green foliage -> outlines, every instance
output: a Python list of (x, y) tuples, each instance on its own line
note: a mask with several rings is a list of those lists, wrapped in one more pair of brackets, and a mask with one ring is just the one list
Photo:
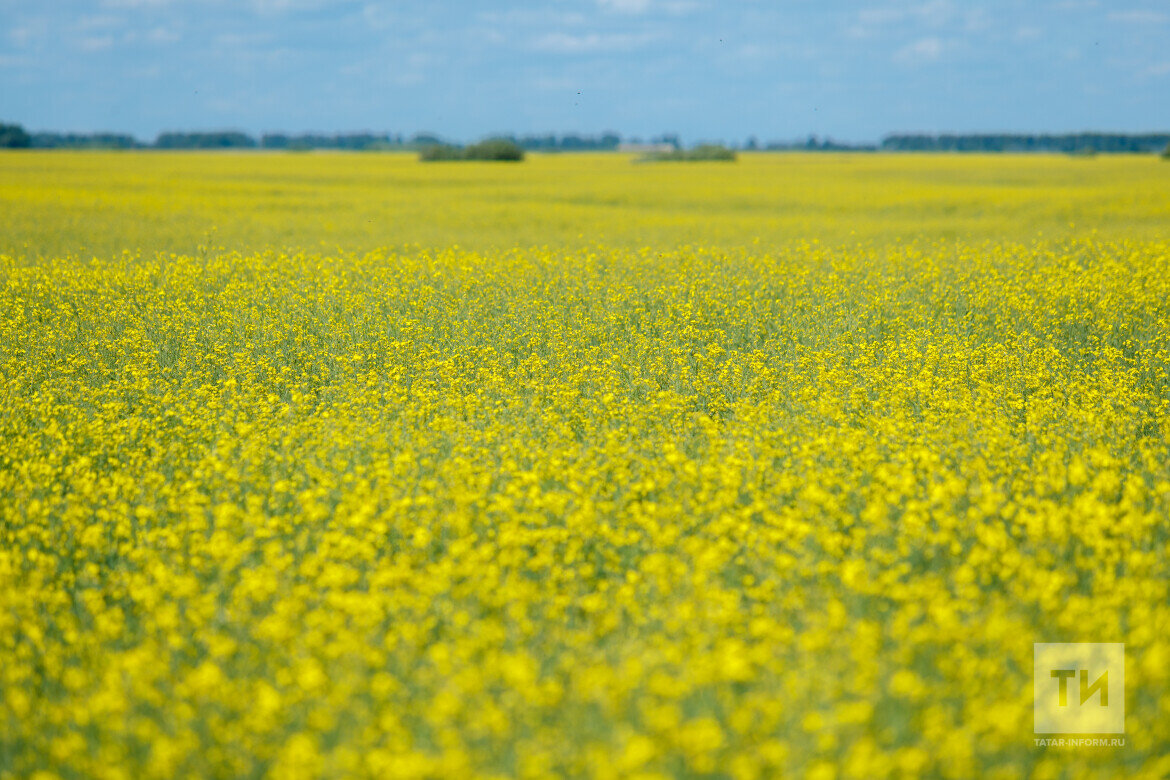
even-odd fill
[(160, 149), (215, 149), (238, 148), (254, 148), (258, 145), (255, 139), (242, 132), (226, 130), (207, 132), (164, 132), (157, 137), (154, 146)]
[(420, 151), (419, 158), (422, 161), (452, 161), (465, 159), (463, 150), (456, 146), (444, 144), (432, 144), (423, 147)]
[(701, 161), (713, 161), (732, 162), (736, 160), (737, 156), (735, 151), (724, 146), (712, 144), (703, 144), (688, 150), (678, 149), (666, 152), (655, 152), (648, 154), (641, 159), (645, 161), (682, 161), (686, 162)]
[(0, 123), (0, 148), (27, 148), (31, 146), (31, 137), (20, 124), (6, 124)]
[(1165, 160), (1170, 160), (1170, 144), (1169, 142), (1162, 152), (1160, 156)]
[(520, 146), (511, 140), (500, 138), (494, 138), (485, 140), (465, 148), (465, 159), (472, 160), (515, 161), (523, 161), (524, 153)]
[(78, 133), (37, 132), (31, 135), (31, 148), (54, 149), (128, 149), (141, 148), (145, 145), (130, 135), (110, 132)]
[(1025, 153), (1048, 152), (1074, 153), (1080, 150), (1091, 150), (1101, 153), (1152, 153), (1170, 142), (1170, 133), (1129, 134), (1115, 133), (1086, 132), (1071, 134), (968, 134), (962, 135), (896, 134), (887, 136), (881, 141), (880, 149), (888, 151), (966, 152), (984, 153), (999, 152)]
[(524, 150), (511, 140), (499, 138), (485, 140), (464, 148), (448, 145), (436, 144), (427, 146), (421, 150), (419, 159), (423, 161), (501, 161), (518, 162), (524, 159)]
[(292, 136), (282, 133), (265, 133), (260, 137), (259, 146), (266, 149), (279, 149), (291, 151), (303, 151), (317, 149), (332, 149), (352, 151), (383, 151), (406, 148), (402, 135), (389, 133), (377, 134), (364, 132), (335, 134), (331, 135), (307, 133)]

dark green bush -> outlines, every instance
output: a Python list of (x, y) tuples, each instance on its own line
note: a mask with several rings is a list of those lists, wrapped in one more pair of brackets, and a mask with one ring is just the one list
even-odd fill
[(703, 144), (688, 150), (678, 149), (667, 152), (653, 152), (640, 159), (647, 161), (682, 161), (686, 162), (701, 161), (718, 161), (731, 162), (736, 160), (737, 156), (735, 151), (720, 145), (710, 144)]
[(488, 139), (465, 148), (465, 160), (523, 161), (524, 151), (515, 143), (506, 139)]
[(489, 139), (463, 148), (449, 145), (431, 145), (424, 148), (420, 151), (420, 161), (451, 161), (464, 160), (487, 161), (520, 161), (524, 159), (524, 152), (518, 145), (508, 139)]
[(6, 124), (0, 123), (0, 148), (28, 148), (31, 144), (31, 137), (27, 131), (19, 124)]
[(465, 159), (463, 150), (458, 147), (444, 144), (435, 144), (422, 147), (418, 158), (423, 161), (443, 161), (460, 160)]

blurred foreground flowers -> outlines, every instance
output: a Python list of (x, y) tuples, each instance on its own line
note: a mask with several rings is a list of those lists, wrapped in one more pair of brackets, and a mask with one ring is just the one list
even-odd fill
[[(1163, 240), (1086, 236), (1026, 242), (931, 239), (837, 249), (800, 241), (774, 247), (610, 246), (295, 252), (127, 253), (96, 258), (0, 259), (0, 777), (79, 777), (526, 776), (990, 776), (1170, 773), (1170, 586), (1166, 557), (1170, 500), (1170, 246)], [(1060, 751), (1032, 746), (1032, 642), (1126, 642), (1127, 747)]]

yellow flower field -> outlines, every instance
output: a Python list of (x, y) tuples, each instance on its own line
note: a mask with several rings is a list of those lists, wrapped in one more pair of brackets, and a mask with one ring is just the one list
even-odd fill
[[(958, 777), (1170, 776), (1170, 166), (1151, 158), (744, 154), (738, 163), (638, 164), (621, 155), (534, 156), (522, 164), (423, 164), (405, 155), (12, 153), (0, 157), (0, 777)], [(1125, 642), (1125, 746), (1046, 747), (1033, 744), (1033, 642)]]

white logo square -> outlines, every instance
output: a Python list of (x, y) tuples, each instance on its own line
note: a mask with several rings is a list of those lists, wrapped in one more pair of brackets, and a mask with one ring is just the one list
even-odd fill
[(1123, 734), (1125, 729), (1125, 664), (1124, 643), (1034, 643), (1034, 732), (1038, 734)]

